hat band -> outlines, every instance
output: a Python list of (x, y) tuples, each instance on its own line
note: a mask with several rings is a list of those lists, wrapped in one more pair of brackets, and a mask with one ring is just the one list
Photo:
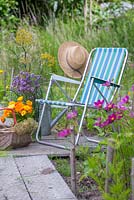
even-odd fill
[[(66, 61), (69, 67), (73, 70), (79, 73), (82, 78), (82, 73), (77, 69), (73, 68), (68, 61), (68, 59), (66, 59)], [(67, 51), (67, 55), (66, 58), (68, 56), (68, 52)]]

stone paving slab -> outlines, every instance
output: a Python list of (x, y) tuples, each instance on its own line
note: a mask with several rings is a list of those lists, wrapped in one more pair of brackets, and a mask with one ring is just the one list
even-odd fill
[(7, 152), (8, 155), (20, 156), (24, 156), (39, 155), (52, 155), (59, 156), (57, 155), (69, 156), (69, 151), (67, 150), (60, 149), (44, 145), (40, 144), (36, 142), (31, 143), (28, 147), (27, 145), (27, 147), (19, 148), (8, 151)]
[(31, 200), (27, 191), (24, 184), (20, 174), (13, 158), (14, 157), (1, 157), (0, 160), (0, 200)]
[[(62, 156), (69, 156), (70, 152), (69, 150), (62, 149), (45, 145), (40, 144), (36, 142), (34, 142), (27, 146), (28, 147), (14, 149), (7, 152), (9, 155), (20, 156), (37, 155), (45, 155)], [(66, 147), (70, 147), (71, 145), (71, 143), (69, 139), (68, 138), (62, 139), (58, 139), (54, 136), (53, 135), (49, 135), (44, 137), (45, 141), (48, 142), (61, 145)], [(79, 145), (88, 146), (92, 149), (93, 148), (97, 145), (94, 143), (89, 142), (85, 137), (80, 137), (79, 144)], [(97, 139), (99, 138), (93, 137), (93, 139)]]
[(77, 199), (74, 195), (61, 176), (56, 170), (52, 163), (51, 162), (46, 155), (35, 155), (37, 156), (15, 157), (1, 157), (0, 160), (0, 200), (7, 200), (5, 199), (12, 200), (65, 200), (77, 200)]

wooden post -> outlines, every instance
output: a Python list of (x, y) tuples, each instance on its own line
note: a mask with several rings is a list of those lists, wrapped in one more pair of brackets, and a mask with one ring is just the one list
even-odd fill
[(106, 173), (105, 188), (105, 192), (108, 193), (109, 191), (109, 185), (111, 181), (111, 178), (109, 176), (109, 164), (113, 162), (114, 150), (113, 146), (114, 144), (114, 140), (110, 139), (108, 141), (107, 151), (106, 162)]
[(70, 161), (71, 175), (71, 187), (74, 194), (77, 195), (76, 180), (76, 166), (75, 151), (75, 138), (74, 129), (73, 132), (71, 135), (71, 140), (72, 146), (70, 152)]
[(131, 175), (131, 184), (132, 196), (132, 200), (134, 200), (134, 158), (132, 158), (132, 162)]

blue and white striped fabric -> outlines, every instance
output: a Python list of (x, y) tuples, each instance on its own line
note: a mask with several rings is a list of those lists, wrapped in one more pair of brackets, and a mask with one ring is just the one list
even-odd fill
[(44, 100), (45, 99), (36, 99), (36, 103), (37, 102), (41, 104), (45, 104), (44, 103), (52, 105), (63, 106), (73, 106), (73, 103), (66, 102), (60, 101)]
[[(95, 52), (90, 70), (87, 76), (87, 80), (86, 80), (81, 99), (81, 103), (84, 104), (86, 100), (88, 91), (90, 86), (91, 77), (96, 77), (94, 78), (102, 79), (106, 81), (112, 81), (112, 83), (118, 83), (118, 80), (120, 76), (121, 69), (123, 65), (124, 60), (127, 53), (127, 49), (123, 48), (97, 48)], [(113, 93), (114, 87), (113, 87), (109, 89), (97, 83), (96, 85), (102, 93), (107, 100), (109, 102), (111, 99)], [(95, 87), (92, 87), (92, 88), (89, 99), (89, 104), (92, 105), (97, 101), (100, 99), (101, 101), (103, 98)]]
[(68, 102), (60, 101), (56, 101), (48, 100), (40, 99), (36, 99), (36, 103), (37, 102), (43, 105), (45, 103), (51, 105), (60, 106), (64, 106), (62, 107), (67, 106), (85, 106), (79, 103)]

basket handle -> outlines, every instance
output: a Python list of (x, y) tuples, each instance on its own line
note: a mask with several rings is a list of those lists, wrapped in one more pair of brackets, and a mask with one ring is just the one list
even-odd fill
[(1, 108), (0, 109), (1, 110), (8, 110), (12, 111), (13, 121), (14, 119), (14, 125), (13, 126), (17, 123), (16, 116), (14, 109), (5, 107)]

